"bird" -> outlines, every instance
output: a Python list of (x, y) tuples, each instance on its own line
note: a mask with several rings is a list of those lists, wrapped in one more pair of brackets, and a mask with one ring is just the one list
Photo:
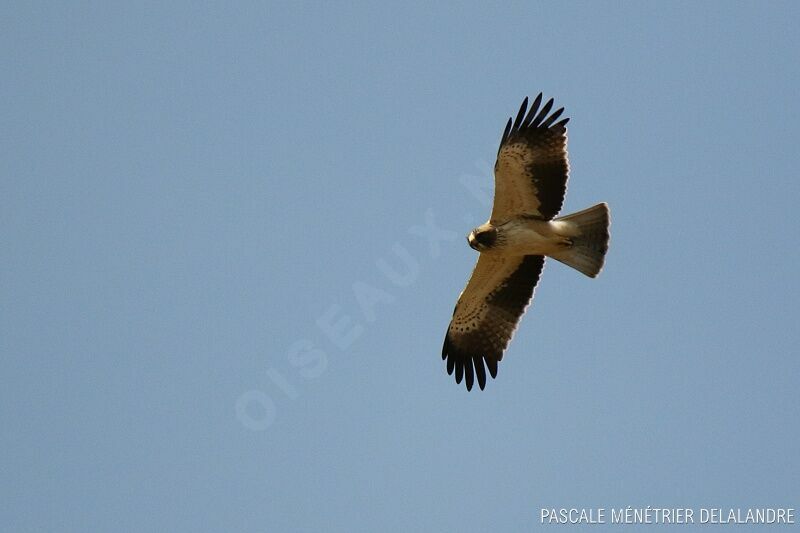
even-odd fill
[(605, 202), (566, 216), (558, 217), (565, 197), (569, 168), (567, 149), (567, 118), (561, 118), (564, 108), (551, 112), (555, 101), (552, 97), (542, 106), (543, 93), (539, 93), (528, 108), (528, 97), (524, 99), (514, 121), (509, 118), (502, 135), (494, 168), (495, 187), (493, 205), (489, 220), (471, 231), (467, 237), (468, 245), (480, 254), (467, 285), (458, 298), (443, 344), (442, 355), (449, 376), (455, 373), (456, 384), (464, 381), (468, 391), (472, 390), (476, 378), (481, 391), (485, 388), (488, 373), (493, 379), (497, 377), (498, 366), (524, 313), (531, 302), (547, 257), (567, 265), (592, 278), (599, 274), (604, 264), (609, 242), (610, 209)]

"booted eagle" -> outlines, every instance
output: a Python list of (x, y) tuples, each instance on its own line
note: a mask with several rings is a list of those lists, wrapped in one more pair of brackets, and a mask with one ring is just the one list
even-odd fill
[(591, 277), (596, 277), (602, 268), (609, 241), (609, 208), (602, 203), (571, 215), (556, 218), (562, 206), (569, 170), (567, 151), (566, 118), (560, 119), (563, 107), (552, 113), (553, 99), (548, 100), (540, 110), (541, 92), (527, 111), (528, 97), (524, 99), (514, 122), (510, 117), (503, 133), (495, 166), (495, 192), (492, 213), (488, 222), (474, 229), (467, 238), (470, 246), (479, 252), (479, 258), (466, 287), (460, 295), (447, 331), (442, 352), (449, 374), (455, 373), (456, 383), (466, 380), (466, 389), (471, 390), (476, 378), (481, 389), (485, 388), (487, 369), (492, 378), (496, 378), (498, 365), (523, 313), (531, 301), (546, 258), (551, 257)]

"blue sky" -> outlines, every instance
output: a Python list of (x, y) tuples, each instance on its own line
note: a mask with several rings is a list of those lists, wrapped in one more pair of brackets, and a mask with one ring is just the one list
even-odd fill
[[(791, 2), (581, 2), (465, 4), (159, 3), (15, 3), (2, 8), (0, 111), (1, 330), (0, 521), (6, 531), (529, 531), (556, 527), (538, 524), (541, 507), (800, 507), (800, 419), (798, 174), (800, 7)], [(571, 173), (566, 212), (606, 200), (612, 208), (612, 243), (604, 272), (593, 281), (555, 262), (547, 265), (532, 305), (488, 390), (468, 393), (447, 375), (439, 351), (454, 303), (476, 260), (463, 236), (488, 217), (489, 207), (467, 184), (488, 183), (502, 127), (524, 97), (541, 91), (567, 108)], [(437, 228), (434, 240), (419, 228)]]

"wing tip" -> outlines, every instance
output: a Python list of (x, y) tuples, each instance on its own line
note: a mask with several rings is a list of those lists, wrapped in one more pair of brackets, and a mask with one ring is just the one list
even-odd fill
[(559, 118), (564, 111), (564, 106), (558, 109), (552, 113), (550, 113), (554, 105), (554, 98), (548, 99), (544, 105), (540, 108), (543, 98), (543, 94), (541, 91), (529, 105), (529, 96), (525, 97), (515, 118), (509, 117), (509, 118), (502, 136), (498, 153), (508, 139), (520, 133), (547, 130), (556, 131), (565, 127), (570, 118), (566, 118), (556, 123), (555, 121)]
[(461, 384), (464, 380), (467, 391), (471, 391), (477, 381), (479, 390), (484, 390), (487, 382), (487, 368), (489, 376), (494, 380), (497, 375), (498, 359), (488, 354), (472, 353), (458, 349), (452, 341), (449, 332), (445, 338), (442, 353), (442, 359), (446, 361), (446, 367), (448, 375), (454, 375), (456, 383)]

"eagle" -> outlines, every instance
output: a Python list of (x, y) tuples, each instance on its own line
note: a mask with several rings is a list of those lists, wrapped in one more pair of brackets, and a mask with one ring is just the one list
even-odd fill
[(543, 96), (541, 92), (528, 108), (528, 97), (524, 99), (514, 121), (509, 117), (502, 136), (494, 169), (495, 191), (491, 215), (488, 221), (471, 231), (467, 238), (470, 247), (480, 253), (467, 285), (460, 295), (445, 337), (442, 354), (449, 375), (455, 374), (456, 383), (466, 382), (466, 389), (471, 391), (476, 378), (481, 391), (485, 388), (487, 371), (492, 378), (496, 378), (498, 366), (523, 314), (530, 304), (547, 256), (594, 278), (600, 273), (608, 247), (610, 214), (608, 204), (602, 203), (570, 215), (558, 217), (565, 195), (569, 169), (567, 150), (567, 118), (562, 118), (563, 106), (551, 113), (555, 101), (551, 98), (540, 108)]

